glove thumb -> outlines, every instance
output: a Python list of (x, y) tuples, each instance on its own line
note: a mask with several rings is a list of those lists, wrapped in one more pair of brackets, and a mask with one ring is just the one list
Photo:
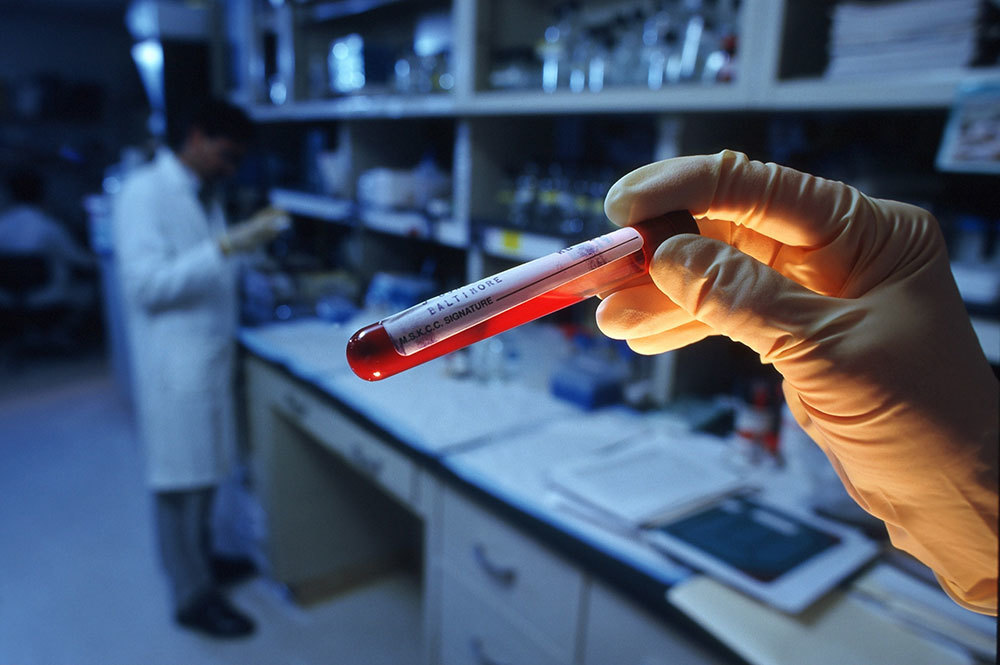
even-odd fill
[(691, 235), (681, 235), (665, 240), (656, 251), (649, 273), (656, 286), (682, 309), (720, 334), (747, 345), (759, 354), (763, 362), (775, 362), (794, 358), (809, 351), (836, 323), (848, 324), (852, 313), (840, 300), (818, 294), (791, 280), (758, 260), (719, 240)]

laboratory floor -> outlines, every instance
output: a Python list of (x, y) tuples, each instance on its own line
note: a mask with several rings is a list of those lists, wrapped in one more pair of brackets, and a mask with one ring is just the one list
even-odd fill
[(180, 629), (171, 620), (167, 590), (155, 555), (149, 496), (143, 484), (139, 452), (132, 431), (130, 414), (101, 356), (48, 360), (0, 371), (0, 587), (0, 663), (102, 665), (126, 663), (199, 665), (204, 664), (308, 663), (394, 664), (417, 662), (420, 637), (420, 582), (405, 572), (387, 576), (363, 588), (305, 608), (290, 602), (279, 586), (259, 577), (234, 589), (230, 598), (258, 621), (256, 635), (237, 641), (217, 641)]

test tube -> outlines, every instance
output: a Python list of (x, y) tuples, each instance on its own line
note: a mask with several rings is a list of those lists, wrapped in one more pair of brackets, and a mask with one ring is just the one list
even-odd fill
[(662, 242), (673, 235), (699, 232), (694, 220), (688, 211), (676, 211), (617, 230), (512, 268), (435, 297), (359, 330), (349, 340), (346, 353), (349, 365), (358, 377), (371, 381), (381, 380), (443, 355), (569, 306), (595, 295), (610, 292), (647, 271), (654, 252)]

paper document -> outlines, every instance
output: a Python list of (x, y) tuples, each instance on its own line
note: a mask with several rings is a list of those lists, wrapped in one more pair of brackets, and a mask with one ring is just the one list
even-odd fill
[[(628, 442), (596, 451), (587, 457), (554, 467), (550, 472), (550, 481), (553, 488), (571, 498), (598, 510), (631, 526), (643, 526), (686, 511), (747, 487), (740, 477), (721, 465), (716, 456), (717, 448), (713, 446), (708, 454), (697, 442), (674, 442), (654, 440), (643, 442)], [(683, 445), (686, 453), (677, 449)]]
[(977, 0), (904, 0), (892, 2), (838, 2), (832, 9), (828, 47), (829, 65), (825, 75), (830, 78), (846, 78), (862, 76), (880, 76), (916, 73), (926, 76), (928, 70), (964, 68), (975, 58), (978, 37), (977, 26), (981, 3)]
[(854, 583), (851, 593), (856, 598), (870, 601), (904, 626), (923, 634), (929, 638), (959, 646), (985, 660), (995, 656), (997, 647), (997, 623), (995, 618), (970, 612), (957, 605), (937, 586), (932, 586), (907, 574), (888, 564), (882, 563), (869, 570)]
[(968, 655), (916, 634), (857, 599), (840, 591), (833, 591), (801, 616), (789, 616), (732, 589), (708, 577), (697, 576), (668, 589), (667, 596), (671, 603), (753, 665), (843, 665), (849, 663), (885, 663), (915, 665), (972, 665), (974, 661)]

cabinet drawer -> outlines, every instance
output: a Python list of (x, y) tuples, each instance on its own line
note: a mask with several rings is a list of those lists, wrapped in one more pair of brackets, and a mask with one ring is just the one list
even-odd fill
[(479, 595), (493, 604), (507, 609), (553, 647), (563, 660), (571, 660), (575, 647), (583, 584), (583, 574), (566, 560), (549, 551), (495, 517), (452, 492), (446, 492), (443, 503), (443, 533), (442, 556), (448, 569), (467, 582)]
[(560, 659), (547, 648), (522, 632), (503, 612), (486, 601), (455, 575), (446, 570), (442, 576), (442, 621), (440, 661), (442, 665), (549, 665), (568, 664), (570, 660)]
[(618, 593), (598, 582), (593, 582), (588, 595), (588, 606), (586, 626), (584, 637), (583, 665), (605, 665), (612, 663), (619, 665), (714, 665), (722, 660), (686, 637), (679, 631), (653, 616)]
[(416, 469), (411, 461), (382, 442), (378, 437), (354, 422), (336, 408), (297, 384), (285, 380), (272, 398), (274, 407), (286, 415), (298, 426), (315, 437), (323, 446), (341, 457), (354, 468), (371, 479), (398, 499), (411, 506), (415, 500)]
[(269, 398), (273, 408), (279, 411), (293, 423), (326, 444), (328, 439), (336, 435), (334, 427), (336, 421), (332, 407), (317, 396), (288, 378), (282, 376), (276, 384), (276, 388)]
[(356, 469), (367, 476), (405, 504), (415, 508), (416, 498), (417, 470), (410, 460), (380, 440), (374, 435), (339, 413), (332, 413), (339, 422), (338, 439), (328, 446), (342, 455)]

